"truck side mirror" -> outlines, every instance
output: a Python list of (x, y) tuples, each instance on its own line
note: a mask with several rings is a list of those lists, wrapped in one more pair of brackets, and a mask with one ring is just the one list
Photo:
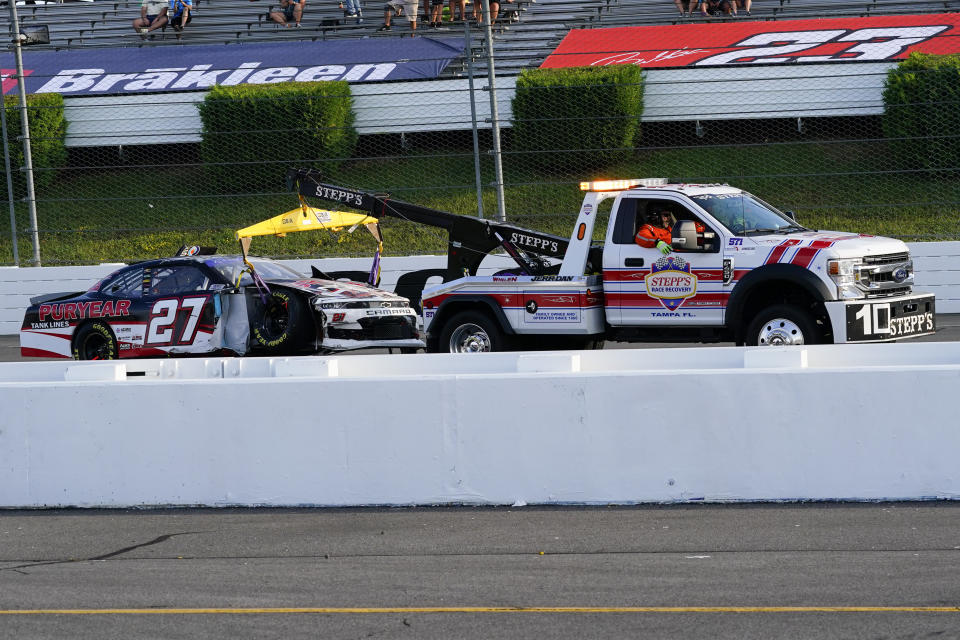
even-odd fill
[(696, 222), (685, 220), (676, 223), (672, 231), (672, 243), (676, 249), (696, 250), (700, 249), (698, 241), (698, 236), (696, 228)]
[(797, 221), (797, 217), (795, 213), (795, 212), (789, 210), (784, 212), (786, 216), (795, 222)]

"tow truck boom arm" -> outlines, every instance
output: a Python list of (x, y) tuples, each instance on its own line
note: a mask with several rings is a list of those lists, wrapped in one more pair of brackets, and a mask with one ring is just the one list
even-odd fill
[[(448, 230), (448, 255), (447, 270), (444, 280), (448, 281), (467, 275), (475, 275), (484, 257), (493, 250), (502, 248), (511, 256), (526, 275), (541, 275), (554, 272), (556, 267), (541, 258), (545, 257), (563, 259), (569, 243), (568, 238), (523, 228), (510, 224), (442, 211), (393, 199), (385, 194), (375, 194), (345, 187), (324, 183), (319, 172), (311, 169), (291, 169), (287, 175), (288, 187), (306, 198), (317, 198), (326, 202), (342, 204), (365, 212), (379, 219), (388, 216)], [(593, 264), (599, 264), (599, 252)]]

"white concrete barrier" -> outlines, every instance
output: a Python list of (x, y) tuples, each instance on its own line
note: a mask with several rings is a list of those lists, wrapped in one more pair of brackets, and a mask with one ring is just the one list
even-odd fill
[(955, 397), (960, 384), (960, 343), (908, 343), (765, 349), (722, 348), (447, 355), (144, 360), (140, 361), (0, 363), (0, 507), (187, 505), (367, 505), (616, 503), (718, 501), (953, 499), (960, 497), (959, 440)]
[[(25, 310), (31, 297), (49, 293), (85, 290), (121, 265), (104, 265), (64, 267), (0, 267), (0, 335), (12, 335), (19, 332)], [(929, 242), (909, 244), (916, 266), (916, 290), (936, 293), (938, 313), (960, 313), (960, 242)], [(382, 262), (382, 287), (391, 291), (402, 274), (423, 269), (440, 269), (446, 266), (446, 256), (385, 257)], [(283, 261), (301, 272), (309, 273), (312, 264), (325, 271), (367, 271), (370, 266), (370, 258), (330, 258), (326, 259), (304, 259)], [(512, 261), (502, 256), (487, 256), (479, 273), (484, 274), (515, 265)]]

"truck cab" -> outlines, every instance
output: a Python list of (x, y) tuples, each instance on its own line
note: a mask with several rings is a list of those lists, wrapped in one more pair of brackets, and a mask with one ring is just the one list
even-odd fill
[[(659, 329), (683, 334), (686, 328), (706, 339), (728, 339), (751, 345), (787, 345), (829, 342), (886, 341), (934, 332), (934, 296), (913, 293), (913, 266), (906, 244), (899, 240), (868, 235), (807, 229), (798, 223), (792, 213), (784, 213), (748, 192), (722, 184), (674, 184), (647, 180), (630, 189), (616, 191), (603, 249), (603, 275), (607, 324), (613, 334), (640, 337)], [(669, 211), (674, 220), (670, 253), (642, 247), (633, 240), (637, 230), (656, 212)], [(595, 193), (604, 193), (605, 183), (586, 183)]]

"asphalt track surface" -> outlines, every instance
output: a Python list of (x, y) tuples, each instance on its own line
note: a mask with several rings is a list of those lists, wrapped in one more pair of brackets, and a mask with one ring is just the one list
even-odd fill
[(4, 638), (209, 638), (469, 638), (677, 638), (730, 639), (761, 638), (958, 638), (960, 627), (960, 502), (788, 505), (704, 505), (571, 508), (409, 508), (399, 509), (68, 511), (0, 512), (0, 635)]
[[(624, 507), (552, 507), (341, 509), (0, 510), (0, 638), (132, 639), (343, 638), (491, 639), (506, 638), (855, 639), (960, 638), (960, 502), (849, 504), (676, 505)], [(960, 316), (939, 316), (940, 332), (927, 340), (960, 340)], [(0, 361), (19, 360), (16, 337), (1, 336)]]

